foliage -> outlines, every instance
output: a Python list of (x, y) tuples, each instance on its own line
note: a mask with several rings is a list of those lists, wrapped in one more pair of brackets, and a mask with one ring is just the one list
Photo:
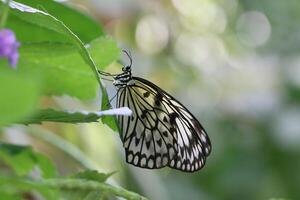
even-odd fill
[(17, 198), (19, 199), (27, 193), (33, 195), (29, 192), (35, 191), (47, 199), (58, 199), (62, 198), (67, 199), (98, 199), (104, 195), (107, 196), (117, 196), (124, 197), (128, 199), (146, 199), (136, 194), (118, 187), (112, 186), (104, 182), (112, 175), (89, 170), (81, 172), (70, 177), (56, 177), (57, 171), (48, 158), (41, 154), (33, 151), (31, 147), (0, 143), (0, 157), (3, 162), (9, 166), (12, 171), (9, 175), (3, 173), (0, 177), (0, 197), (6, 196), (12, 198)]
[[(7, 22), (7, 26), (13, 29), (22, 45), (20, 49), (20, 58), (17, 72), (4, 72), (7, 73), (14, 73), (18, 76), (23, 76), (27, 75), (39, 89), (35, 88), (27, 88), (24, 84), (25, 92), (12, 97), (27, 98), (32, 99), (21, 103), (28, 105), (21, 105), (24, 107), (29, 106), (33, 107), (34, 103), (38, 101), (38, 94), (45, 95), (68, 95), (76, 97), (83, 100), (95, 98), (98, 90), (98, 86), (101, 82), (98, 76), (97, 69), (101, 69), (118, 59), (120, 52), (115, 41), (105, 35), (100, 31), (92, 35), (99, 36), (94, 38), (87, 37), (85, 32), (78, 32), (78, 36), (74, 33), (62, 22), (48, 13), (15, 2), (11, 2), (11, 8), (9, 17)], [(47, 2), (51, 5), (51, 11), (56, 4), (59, 10), (66, 9), (68, 13), (74, 13), (73, 23), (71, 26), (82, 25), (77, 23), (79, 15), (76, 11), (51, 1), (44, 1), (44, 9), (48, 5)], [(3, 96), (11, 96), (13, 91), (20, 92), (15, 89), (19, 86), (17, 81), (10, 82), (3, 79), (2, 84), (10, 87), (14, 86), (15, 88), (7, 88), (6, 93), (2, 93)], [(83, 29), (89, 29), (102, 30), (90, 18), (89, 23), (85, 23)], [(90, 43), (84, 44), (79, 37), (87, 38), (85, 40), (89, 39)], [(107, 102), (105, 91), (102, 88), (103, 96), (103, 102)], [(18, 104), (8, 104), (7, 110), (13, 110), (10, 106), (15, 106)], [(32, 113), (32, 109), (26, 109), (28, 115)], [(32, 1), (32, 5), (35, 3), (40, 6), (42, 5), (36, 1)], [(35, 95), (25, 95), (25, 94), (38, 93)], [(9, 122), (17, 122), (14, 118)], [(96, 59), (96, 65), (92, 57)], [(86, 17), (82, 19), (88, 20), (89, 18)], [(22, 109), (20, 107), (16, 112)], [(73, 16), (69, 15), (70, 19)], [(7, 102), (11, 101), (8, 98)], [(59, 13), (54, 14), (59, 15)]]
[[(42, 97), (57, 95), (67, 95), (75, 97), (81, 100), (90, 100), (96, 98), (100, 86), (102, 93), (102, 102), (107, 106), (108, 99), (97, 71), (117, 61), (120, 55), (120, 49), (112, 38), (104, 34), (101, 26), (89, 17), (65, 5), (49, 0), (42, 1), (30, 0), (21, 0), (18, 2), (10, 1), (8, 19), (7, 13), (2, 16), (6, 20), (6, 27), (14, 31), (21, 46), (19, 50), (20, 58), (16, 69), (12, 69), (5, 60), (1, 59), (0, 64), (0, 112), (0, 127), (5, 127), (17, 122), (25, 124), (40, 123), (47, 121), (70, 123), (96, 122), (102, 115), (98, 113), (89, 113), (81, 111), (75, 112), (61, 111), (42, 107), (40, 103)], [(1, 171), (0, 182), (0, 197), (6, 199), (33, 199), (41, 197), (45, 199), (105, 199), (117, 196), (129, 199), (145, 199), (144, 197), (116, 186), (111, 185), (105, 182), (112, 174), (86, 170), (70, 176), (59, 176), (56, 168), (49, 159), (42, 154), (34, 151), (31, 146), (22, 146), (5, 143), (0, 143), (0, 159), (2, 164), (6, 166), (6, 171)], [(113, 118), (106, 118), (105, 122), (116, 128)], [(2, 11), (8, 10), (8, 5), (0, 1)], [(103, 109), (108, 108), (104, 105)]]

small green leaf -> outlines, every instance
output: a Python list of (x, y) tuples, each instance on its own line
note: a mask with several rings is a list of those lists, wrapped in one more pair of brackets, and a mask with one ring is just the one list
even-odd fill
[(94, 122), (98, 122), (99, 118), (102, 117), (101, 113), (77, 111), (78, 112), (59, 111), (51, 109), (43, 109), (45, 110), (40, 110), (26, 120), (21, 122), (21, 123), (28, 124), (36, 124), (48, 121), (49, 122), (54, 122), (73, 123), (83, 123)]
[(56, 176), (57, 174), (57, 173), (56, 169), (51, 161), (44, 155), (40, 153), (34, 153), (33, 151), (34, 158), (35, 156), (36, 164), (41, 170), (44, 178), (52, 178)]
[(55, 200), (59, 199), (59, 195), (58, 191), (54, 188), (49, 188), (48, 186), (44, 185), (39, 181), (34, 181), (27, 179), (29, 178), (14, 176), (9, 176), (6, 174), (0, 174), (0, 195), (1, 199), (5, 199), (6, 200), (5, 196), (2, 196), (2, 194), (6, 195), (9, 197), (15, 197), (12, 199), (16, 200), (21, 199), (19, 198), (24, 199), (24, 195), (25, 193), (29, 194), (32, 192), (37, 192), (42, 195), (45, 199), (50, 200)]
[(89, 180), (93, 180), (99, 182), (105, 182), (110, 176), (114, 174), (114, 172), (108, 174), (97, 172), (99, 171), (93, 170), (85, 170), (87, 171), (80, 172), (76, 174), (73, 176), (71, 177), (76, 178)]
[(76, 197), (80, 196), (81, 200), (82, 199), (86, 198), (91, 196), (90, 195), (94, 196), (96, 194), (98, 195), (96, 199), (98, 199), (102, 196), (100, 195), (105, 193), (105, 194), (122, 197), (126, 199), (137, 200), (147, 200), (147, 198), (133, 192), (124, 189), (120, 187), (113, 186), (106, 183), (104, 183), (92, 180), (88, 180), (79, 178), (61, 178), (57, 179), (53, 178), (55, 179), (50, 179), (44, 180), (40, 183), (43, 185), (47, 185), (49, 187), (59, 189), (63, 195), (65, 199), (71, 199), (69, 200), (79, 199)]
[(23, 147), (14, 145), (6, 144), (2, 144), (4, 143), (0, 144), (0, 158), (8, 165), (12, 168), (17, 175), (22, 176), (26, 175), (32, 170), (35, 165), (35, 161), (31, 158), (31, 151), (30, 147)]
[(42, 173), (42, 176), (47, 178), (54, 177), (56, 176), (56, 172), (55, 168), (48, 158), (47, 158), (41, 154), (34, 152), (31, 147), (27, 146), (23, 146), (1, 143), (0, 144), (0, 158), (8, 165), (12, 168), (17, 175), (22, 176), (29, 174), (35, 166), (39, 167)]
[[(74, 191), (73, 189), (63, 190), (63, 195), (68, 199), (81, 200), (81, 199), (85, 200), (89, 200), (98, 199), (102, 196), (102, 192), (104, 192), (99, 190), (100, 189), (95, 189), (91, 190), (82, 186), (81, 190)], [(80, 172), (70, 177), (77, 180), (82, 179), (82, 181), (86, 180), (90, 180), (103, 183), (104, 182), (112, 175), (112, 173), (108, 174), (98, 172), (95, 170), (85, 170), (87, 171)]]
[(11, 194), (8, 193), (10, 192), (4, 192), (0, 190), (0, 193), (1, 199), (10, 200), (22, 200), (22, 199), (21, 195)]

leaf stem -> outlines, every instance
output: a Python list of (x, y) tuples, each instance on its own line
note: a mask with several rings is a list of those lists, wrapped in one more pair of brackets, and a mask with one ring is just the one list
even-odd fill
[(3, 6), (1, 10), (2, 12), (0, 22), (0, 29), (4, 28), (8, 17), (9, 11), (9, 6), (10, 0), (6, 0), (5, 3), (4, 5), (3, 3)]

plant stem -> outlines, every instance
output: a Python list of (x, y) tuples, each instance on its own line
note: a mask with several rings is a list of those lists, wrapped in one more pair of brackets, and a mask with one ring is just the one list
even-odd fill
[(5, 4), (3, 4), (2, 8), (2, 12), (0, 22), (0, 29), (4, 28), (8, 17), (9, 10), (9, 6), (10, 0), (6, 0)]
[(49, 187), (64, 189), (85, 190), (92, 190), (90, 191), (96, 190), (100, 190), (103, 192), (109, 193), (116, 196), (122, 197), (129, 200), (146, 200), (148, 199), (138, 194), (124, 189), (120, 187), (115, 187), (108, 184), (94, 181), (86, 180), (66, 179), (46, 179), (40, 183)]
[(35, 128), (28, 128), (28, 133), (35, 137), (36, 137), (52, 145), (61, 150), (79, 163), (84, 167), (88, 169), (92, 169), (99, 168), (96, 164), (87, 158), (87, 156), (74, 145), (68, 142), (59, 136), (47, 130), (42, 129), (37, 127)]

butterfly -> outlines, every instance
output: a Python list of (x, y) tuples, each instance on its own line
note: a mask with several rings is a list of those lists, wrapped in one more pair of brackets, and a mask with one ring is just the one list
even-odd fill
[(125, 149), (126, 162), (138, 167), (152, 169), (161, 168), (167, 166), (179, 170), (187, 172), (193, 172), (199, 170), (205, 165), (206, 159), (211, 151), (211, 142), (205, 130), (200, 123), (186, 107), (169, 94), (151, 82), (142, 78), (133, 76), (131, 72), (132, 60), (131, 56), (128, 52), (124, 51), (130, 59), (130, 65), (123, 66), (122, 73), (113, 75), (106, 72), (99, 71), (100, 75), (111, 76), (114, 78), (113, 85), (117, 88), (116, 101), (116, 107), (129, 107), (132, 111), (132, 116), (117, 116), (117, 120), (120, 131), (121, 140)]

